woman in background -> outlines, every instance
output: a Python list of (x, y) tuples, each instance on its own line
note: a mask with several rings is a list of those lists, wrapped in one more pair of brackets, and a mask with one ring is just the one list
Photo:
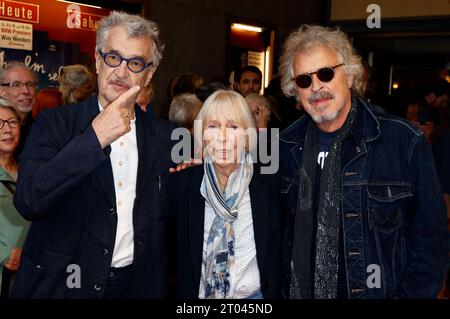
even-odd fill
[(60, 70), (59, 79), (60, 84), (59, 89), (63, 96), (64, 104), (74, 104), (82, 101), (91, 95), (95, 90), (95, 83), (94, 78), (91, 72), (84, 66), (79, 64), (69, 65), (65, 66)]
[(2, 99), (0, 102), (0, 267), (1, 298), (4, 299), (8, 297), (9, 291), (14, 273), (16, 272), (19, 266), (21, 252), (30, 223), (27, 221), (18, 213), (13, 204), (13, 198), (17, 176), (18, 166), (16, 151), (19, 144), (20, 134), (20, 123), (19, 116), (13, 108), (7, 101)]
[(259, 130), (263, 129), (267, 129), (271, 114), (269, 101), (263, 96), (256, 93), (252, 93), (247, 95), (245, 99), (250, 109), (257, 128)]

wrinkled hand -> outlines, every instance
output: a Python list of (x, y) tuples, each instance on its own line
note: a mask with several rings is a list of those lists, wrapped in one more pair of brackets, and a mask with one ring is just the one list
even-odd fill
[(20, 260), (22, 249), (20, 248), (13, 248), (11, 251), (9, 258), (7, 262), (4, 266), (6, 268), (12, 271), (17, 271), (19, 267)]
[(137, 96), (140, 90), (140, 86), (134, 86), (121, 95), (107, 106), (102, 112), (95, 117), (92, 123), (93, 128), (101, 145), (102, 149), (106, 147), (123, 135), (127, 133), (131, 130), (130, 121), (134, 116), (134, 104), (135, 106)]

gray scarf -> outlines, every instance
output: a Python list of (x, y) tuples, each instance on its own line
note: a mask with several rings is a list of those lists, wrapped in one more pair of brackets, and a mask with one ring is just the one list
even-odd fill
[(230, 296), (230, 268), (234, 261), (234, 242), (235, 238), (234, 227), (234, 222), (238, 216), (238, 207), (245, 193), (248, 189), (253, 173), (253, 165), (250, 154), (244, 152), (240, 159), (237, 169), (229, 176), (226, 188), (223, 193), (221, 192), (213, 164), (209, 156), (205, 157), (204, 166), (205, 172), (201, 187), (201, 194), (213, 209), (216, 215), (210, 229), (206, 245), (206, 253), (203, 257), (201, 284), (204, 287), (206, 299), (224, 299)]

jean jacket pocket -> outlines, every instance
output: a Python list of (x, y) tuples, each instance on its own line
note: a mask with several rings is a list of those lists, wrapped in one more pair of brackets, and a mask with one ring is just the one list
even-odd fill
[(403, 224), (403, 214), (406, 200), (413, 196), (410, 185), (400, 183), (396, 184), (388, 184), (368, 185), (367, 189), (369, 217), (369, 225), (371, 229), (381, 232), (386, 233), (392, 232)]

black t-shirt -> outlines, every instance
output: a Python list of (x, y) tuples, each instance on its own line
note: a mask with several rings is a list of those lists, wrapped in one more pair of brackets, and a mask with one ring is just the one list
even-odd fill
[[(314, 288), (315, 257), (317, 226), (317, 212), (319, 203), (320, 191), (321, 175), (328, 152), (331, 145), (337, 134), (337, 131), (329, 133), (318, 130), (318, 150), (314, 189), (313, 200), (313, 205), (314, 217), (313, 221), (314, 225), (313, 232), (313, 237), (311, 243), (312, 247), (311, 248), (312, 254), (311, 263), (311, 281)], [(340, 215), (339, 220), (340, 229), (339, 236), (338, 284), (337, 299), (348, 299), (347, 292), (345, 264), (343, 242), (343, 232), (341, 219)]]

